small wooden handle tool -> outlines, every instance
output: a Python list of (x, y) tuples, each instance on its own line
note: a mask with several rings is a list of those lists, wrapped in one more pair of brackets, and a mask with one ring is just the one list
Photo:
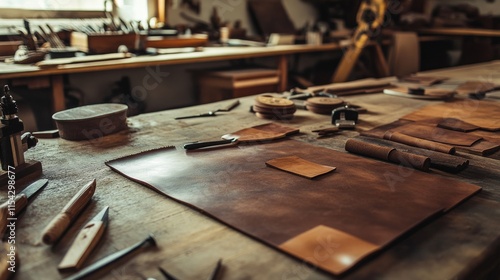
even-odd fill
[(9, 203), (7, 202), (3, 203), (0, 207), (0, 237), (4, 235), (7, 226), (9, 222), (9, 218), (12, 218), (18, 215), (19, 212), (26, 207), (28, 203), (28, 199), (26, 195), (24, 194), (20, 194), (22, 195), (17, 195), (14, 200), (15, 202), (14, 210), (15, 214), (10, 216), (9, 211)]
[(0, 205), (0, 236), (3, 236), (8, 225), (11, 219), (14, 220), (18, 216), (20, 212), (24, 210), (28, 204), (30, 197), (32, 197), (38, 192), (44, 188), (48, 183), (48, 179), (40, 179), (31, 184), (13, 198), (9, 198), (9, 200)]
[(46, 226), (44, 230), (42, 239), (44, 243), (49, 245), (55, 243), (59, 239), (76, 217), (83, 209), (92, 197), (95, 191), (96, 183), (95, 179), (80, 189), (80, 190), (68, 203), (56, 217)]
[(107, 206), (83, 227), (80, 231), (57, 268), (61, 271), (70, 270), (76, 270), (80, 269), (82, 265), (98, 243), (101, 238), (108, 223), (108, 215), (109, 207)]

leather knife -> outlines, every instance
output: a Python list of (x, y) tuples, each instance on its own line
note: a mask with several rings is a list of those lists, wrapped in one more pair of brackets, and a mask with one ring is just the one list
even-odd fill
[(42, 239), (44, 243), (49, 245), (55, 243), (62, 235), (67, 229), (77, 216), (91, 199), (95, 191), (96, 184), (96, 180), (94, 179), (86, 185), (79, 190), (73, 197), (65, 206), (61, 211), (44, 229)]
[(109, 206), (107, 206), (84, 226), (80, 231), (60, 263), (57, 268), (61, 271), (70, 270), (79, 270), (87, 258), (97, 245), (103, 234), (108, 224), (108, 218)]
[(42, 189), (48, 184), (48, 179), (40, 179), (31, 184), (22, 191), (15, 196), (14, 199), (10, 199), (2, 204), (0, 206), (0, 236), (3, 236), (8, 223), (11, 218), (17, 217), (20, 212), (27, 206), (30, 198)]

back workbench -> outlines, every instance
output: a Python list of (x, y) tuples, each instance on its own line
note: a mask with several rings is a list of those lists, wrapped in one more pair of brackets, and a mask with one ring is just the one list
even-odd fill
[[(206, 112), (226, 105), (228, 101), (135, 116), (128, 119), (129, 129), (97, 140), (75, 142), (62, 139), (41, 139), (36, 147), (25, 153), (28, 159), (41, 161), (43, 165), (43, 177), (50, 180), (49, 185), (33, 200), (17, 222), (16, 243), (18, 254), (17, 279), (60, 279), (70, 275), (58, 273), (57, 266), (79, 229), (105, 206), (110, 206), (110, 223), (102, 241), (91, 255), (86, 265), (142, 240), (151, 232), (159, 243), (156, 249), (149, 249), (105, 270), (100, 275), (106, 279), (145, 279), (149, 277), (164, 279), (157, 268), (161, 266), (180, 279), (207, 279), (219, 258), (223, 259), (224, 270), (221, 279), (337, 279), (331, 275), (265, 245), (173, 200), (114, 173), (104, 163), (109, 160), (155, 148), (171, 146), (181, 149), (183, 143), (200, 140), (218, 139), (223, 134), (267, 122), (248, 112), (254, 97), (240, 99), (241, 105), (228, 113), (221, 113), (215, 117), (174, 120), (175, 117)], [(422, 226), (399, 239), (383, 251), (346, 274), (342, 279), (454, 279), (458, 277), (478, 280), (500, 264), (500, 160), (469, 155), (471, 163), (468, 169), (456, 175), (444, 175), (481, 186), (483, 190), (448, 213)], [(291, 121), (280, 123), (299, 128), (301, 133), (291, 138), (344, 152), (345, 139), (358, 135), (359, 131), (394, 121), (420, 107), (440, 101), (425, 101), (385, 95), (381, 93), (345, 97), (344, 99), (366, 108), (369, 112), (362, 115), (356, 131), (345, 131), (336, 136), (319, 138), (311, 130), (330, 127), (330, 117), (299, 109)], [(79, 217), (59, 243), (51, 247), (41, 243), (41, 231), (79, 189), (93, 178), (97, 179), (97, 188), (92, 202)], [(432, 74), (467, 80), (472, 79), (500, 83), (500, 61), (483, 64), (437, 71)], [(6, 188), (1, 188), (1, 194), (6, 197)]]

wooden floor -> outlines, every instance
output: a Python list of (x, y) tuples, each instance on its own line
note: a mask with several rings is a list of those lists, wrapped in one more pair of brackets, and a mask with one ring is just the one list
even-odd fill
[[(145, 239), (150, 234), (154, 234), (158, 244), (157, 248), (148, 249), (102, 272), (103, 279), (164, 279), (157, 267), (161, 267), (180, 279), (207, 279), (219, 258), (223, 259), (223, 279), (337, 279), (331, 275), (258, 242), (198, 212), (114, 173), (105, 165), (105, 161), (159, 147), (174, 146), (181, 150), (184, 143), (201, 140), (218, 139), (221, 135), (244, 128), (268, 122), (248, 112), (254, 97), (240, 98), (241, 104), (230, 113), (221, 113), (216, 117), (174, 120), (175, 117), (206, 112), (227, 105), (227, 101), (136, 116), (128, 119), (129, 130), (96, 140), (75, 142), (59, 139), (40, 139), (38, 145), (26, 153), (27, 159), (42, 161), (44, 178), (50, 179), (50, 183), (29, 205), (17, 222), (15, 235), (17, 254), (17, 280), (60, 279), (70, 275), (58, 273), (57, 266), (80, 228), (106, 206), (110, 206), (109, 225), (102, 241), (91, 255), (86, 265)], [(500, 251), (500, 188), (500, 160), (469, 155), (471, 163), (468, 169), (457, 175), (442, 174), (482, 186), (483, 191), (440, 218), (405, 236), (375, 256), (369, 258), (342, 279), (453, 279), (460, 275), (472, 279), (481, 278), (480, 272), (498, 264)], [(357, 130), (367, 129), (394, 121), (420, 107), (437, 102), (402, 98), (380, 94), (346, 96), (346, 100), (366, 108), (369, 112), (362, 115)], [(58, 244), (50, 247), (41, 242), (41, 231), (81, 187), (94, 178), (98, 181), (94, 199)], [(358, 131), (346, 131), (337, 136), (318, 138), (311, 130), (330, 127), (330, 117), (299, 110), (293, 119), (283, 123), (300, 128), (302, 133), (291, 138), (342, 151), (347, 138), (358, 135)], [(438, 71), (432, 73), (463, 79), (476, 79), (500, 82), (500, 62), (452, 70)], [(7, 195), (6, 188), (1, 188), (2, 202)]]

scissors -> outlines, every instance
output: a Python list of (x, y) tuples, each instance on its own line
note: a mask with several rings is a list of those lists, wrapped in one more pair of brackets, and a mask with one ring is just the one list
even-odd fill
[(230, 104), (226, 107), (222, 108), (212, 111), (206, 112), (208, 113), (203, 113), (195, 115), (186, 116), (178, 117), (174, 118), (177, 120), (182, 119), (194, 118), (201, 117), (212, 117), (217, 116), (217, 112), (228, 112), (240, 104), (239, 100), (236, 100)]

